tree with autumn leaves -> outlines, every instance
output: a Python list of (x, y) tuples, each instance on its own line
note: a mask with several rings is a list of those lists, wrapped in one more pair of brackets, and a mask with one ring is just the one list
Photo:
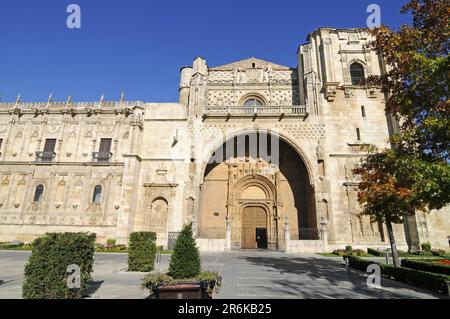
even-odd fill
[(394, 259), (394, 266), (400, 266), (392, 225), (404, 222), (405, 216), (414, 215), (417, 210), (428, 212), (433, 209), (440, 209), (450, 203), (450, 169), (449, 148), (450, 126), (449, 83), (450, 73), (448, 56), (450, 40), (450, 2), (446, 0), (412, 0), (401, 8), (402, 13), (411, 13), (413, 20), (412, 25), (405, 25), (396, 31), (384, 26), (369, 31), (374, 37), (371, 47), (384, 58), (388, 71), (380, 76), (371, 76), (366, 80), (368, 84), (379, 86), (386, 95), (386, 112), (392, 115), (399, 123), (399, 128), (390, 140), (392, 148), (380, 151), (373, 149), (371, 153), (354, 172), (361, 177), (358, 196), (359, 201), (363, 206), (363, 214), (370, 215), (372, 222), (381, 222), (386, 224)]

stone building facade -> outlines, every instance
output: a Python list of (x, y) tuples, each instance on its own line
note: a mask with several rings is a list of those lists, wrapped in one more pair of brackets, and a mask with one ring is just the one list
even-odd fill
[[(157, 232), (158, 244), (167, 247), (171, 237), (188, 221), (193, 222), (199, 246), (203, 250), (212, 250), (264, 248), (292, 252), (311, 252), (345, 247), (379, 247), (388, 245), (385, 226), (371, 223), (361, 212), (356, 198), (358, 181), (351, 171), (367, 153), (367, 146), (388, 147), (388, 137), (395, 129), (395, 123), (384, 112), (385, 97), (377, 88), (360, 85), (361, 77), (387, 72), (381, 57), (367, 47), (369, 36), (360, 30), (321, 28), (310, 34), (307, 44), (299, 46), (297, 67), (293, 68), (253, 58), (211, 68), (202, 57), (195, 58), (192, 66), (182, 68), (178, 103), (153, 103), (125, 101), (73, 102), (70, 98), (65, 102), (28, 103), (20, 101), (0, 104), (0, 241), (32, 239), (46, 232), (79, 231), (95, 232), (99, 241), (115, 237), (119, 243), (127, 243), (130, 232), (148, 230)], [(426, 215), (421, 213), (407, 219), (404, 225), (394, 225), (400, 247), (415, 246), (428, 240), (434, 247), (449, 248), (450, 214), (447, 209)]]

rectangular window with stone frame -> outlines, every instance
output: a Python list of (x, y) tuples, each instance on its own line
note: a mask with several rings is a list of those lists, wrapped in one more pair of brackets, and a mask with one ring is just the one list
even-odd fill
[(41, 155), (41, 160), (45, 162), (51, 162), (53, 159), (55, 155), (56, 139), (52, 138), (45, 140), (44, 149)]
[(111, 151), (112, 139), (110, 138), (102, 138), (100, 141), (99, 151), (97, 157), (97, 161), (100, 162), (109, 162), (111, 158)]

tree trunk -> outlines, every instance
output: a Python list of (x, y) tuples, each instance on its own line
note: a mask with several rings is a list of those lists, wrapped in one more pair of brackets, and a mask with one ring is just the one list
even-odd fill
[(391, 222), (390, 221), (386, 221), (386, 225), (390, 242), (390, 244), (392, 252), (393, 262), (395, 267), (400, 267), (400, 262), (396, 245), (394, 234)]

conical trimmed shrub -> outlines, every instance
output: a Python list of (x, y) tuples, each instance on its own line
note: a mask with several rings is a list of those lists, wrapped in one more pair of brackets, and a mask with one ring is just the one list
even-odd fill
[(176, 279), (191, 278), (198, 276), (201, 271), (201, 264), (199, 250), (193, 235), (192, 222), (184, 226), (174, 245), (174, 252), (171, 258), (169, 269), (169, 275)]

